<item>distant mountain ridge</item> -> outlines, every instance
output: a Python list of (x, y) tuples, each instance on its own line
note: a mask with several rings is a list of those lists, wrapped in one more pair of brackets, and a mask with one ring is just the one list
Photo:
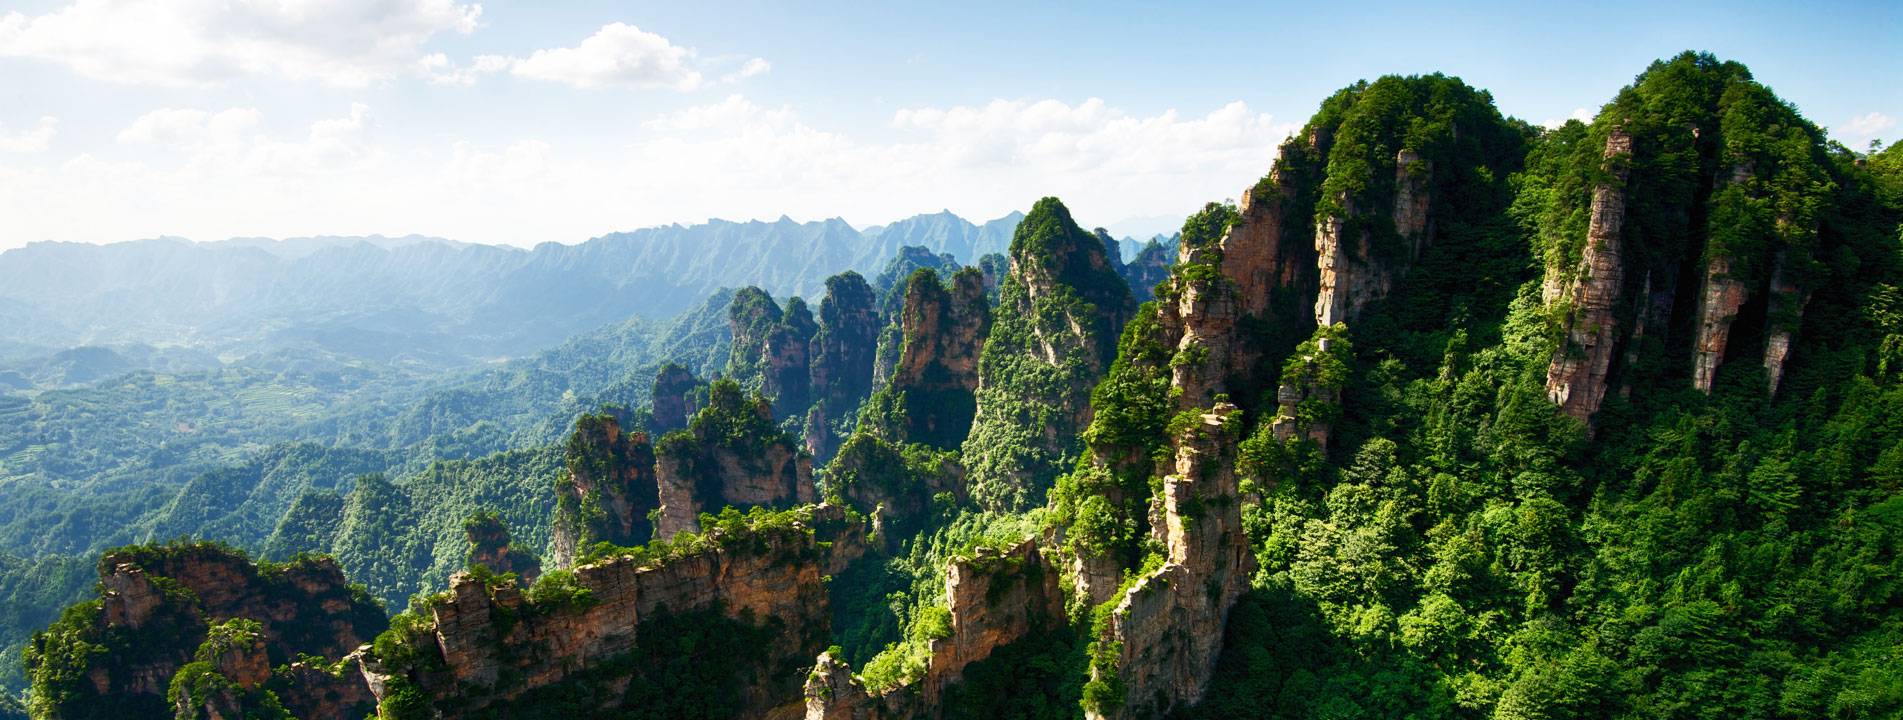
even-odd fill
[(633, 316), (672, 317), (720, 289), (756, 285), (777, 296), (819, 296), (826, 277), (848, 268), (872, 277), (904, 246), (920, 246), (974, 265), (984, 254), (1005, 252), (1022, 213), (975, 224), (945, 210), (859, 230), (840, 218), (806, 222), (790, 220), (677, 224), (607, 234), (573, 245), (546, 242), (531, 249), (463, 243), (424, 236), (382, 237), (237, 238), (203, 243), (169, 237), (102, 245), (42, 241), (0, 255), (0, 344), (57, 349), (91, 345), (189, 346), (227, 356), (308, 347), (376, 361), (442, 364), (517, 356), (551, 346), (572, 335)]

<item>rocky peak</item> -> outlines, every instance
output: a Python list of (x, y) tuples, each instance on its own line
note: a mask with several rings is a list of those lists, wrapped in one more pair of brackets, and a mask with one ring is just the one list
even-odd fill
[(1059, 469), (1072, 464), (1079, 446), (1077, 435), (1090, 421), (1089, 393), (1114, 359), (1119, 332), (1136, 309), (1128, 288), (1109, 263), (1103, 242), (1075, 224), (1066, 208), (1055, 197), (1040, 200), (1020, 224), (1012, 244), (1010, 271), (1002, 282), (992, 328), (980, 358), (977, 403), (972, 432), (962, 447), (972, 474), (973, 498), (990, 508), (1021, 508), (1040, 503)]
[(1590, 194), (1554, 194), (1545, 217), (1578, 217), (1577, 207), (1588, 206), (1590, 219), (1583, 228), (1552, 220), (1542, 226), (1547, 262), (1542, 298), (1565, 309), (1566, 338), (1548, 366), (1547, 392), (1566, 414), (1589, 422), (1612, 391), (1624, 397), (1633, 386), (1668, 380), (1711, 393), (1727, 363), (1741, 361), (1761, 365), (1768, 391), (1777, 391), (1816, 276), (1821, 214), (1837, 202), (1822, 133), (1736, 65), (1689, 54), (1653, 66), (1606, 108), (1591, 126), (1571, 131), (1588, 145), (1603, 137), (1603, 151), (1588, 158), (1581, 152), (1560, 178), (1591, 177)]
[(1622, 233), (1625, 211), (1624, 186), (1628, 172), (1626, 159), (1632, 151), (1632, 137), (1617, 127), (1608, 134), (1604, 149), (1606, 179), (1594, 186), (1586, 242), (1571, 282), (1555, 282), (1551, 274), (1545, 286), (1549, 301), (1558, 297), (1567, 297), (1574, 312), (1567, 320), (1566, 341), (1550, 365), (1546, 382), (1549, 397), (1567, 414), (1586, 421), (1597, 411), (1604, 400), (1618, 326), (1614, 311), (1624, 284)]
[[(273, 678), (273, 665), (290, 662), (301, 654), (340, 658), (385, 628), (383, 609), (347, 582), (337, 564), (327, 557), (304, 557), (289, 563), (259, 566), (237, 551), (212, 543), (130, 546), (109, 552), (100, 559), (100, 602), (85, 612), (67, 614), (40, 640), (44, 652), (32, 656), (32, 663), (67, 663), (59, 667), (33, 668), (38, 695), (58, 699), (61, 712), (81, 716), (109, 703), (116, 711), (134, 716), (170, 716), (182, 708), (167, 701), (168, 688), (186, 688), (185, 712), (225, 714), (259, 699), (252, 693)], [(345, 698), (354, 676), (329, 677), (312, 690)], [(97, 652), (73, 652), (55, 646), (81, 642)]]
[(1059, 572), (1045, 559), (1035, 540), (1024, 540), (1006, 548), (982, 547), (952, 561), (947, 569), (945, 592), (951, 634), (930, 641), (930, 653), (922, 673), (909, 683), (872, 694), (852, 675), (850, 667), (829, 653), (821, 656), (806, 681), (804, 693), (807, 720), (856, 720), (939, 717), (942, 710), (940, 699), (949, 687), (959, 682), (966, 667), (991, 657), (996, 651), (1039, 632), (1059, 627), (1065, 622), (1063, 592), (1058, 583)]
[(786, 507), (815, 500), (810, 456), (774, 422), (771, 406), (762, 396), (745, 394), (734, 381), (722, 379), (710, 387), (709, 404), (695, 415), (688, 429), (664, 436), (655, 448), (655, 474), (660, 505), (655, 537), (663, 538), (699, 528), (698, 515), (725, 507)]
[(876, 296), (872, 288), (858, 273), (850, 271), (828, 278), (826, 295), (821, 303), (819, 330), (811, 342), (810, 384), (815, 402), (808, 413), (806, 424), (806, 448), (819, 462), (829, 460), (837, 449), (845, 422), (871, 391), (875, 356), (881, 321)]
[(784, 312), (768, 293), (757, 287), (747, 287), (736, 291), (728, 307), (729, 326), (732, 340), (727, 368), (727, 376), (749, 386), (756, 386), (761, 381), (762, 367), (768, 337), (781, 322)]
[(675, 363), (667, 363), (658, 370), (651, 392), (651, 410), (654, 426), (652, 430), (657, 434), (662, 434), (686, 427), (688, 419), (699, 407), (698, 394), (701, 384), (687, 368)]
[[(724, 643), (732, 657), (715, 658), (712, 666), (730, 669), (734, 676), (711, 679), (732, 688), (732, 710), (740, 717), (797, 717), (805, 668), (825, 646), (829, 633), (829, 602), (823, 579), (836, 553), (863, 552), (862, 534), (839, 532), (852, 522), (829, 505), (789, 511), (734, 515), (702, 534), (636, 548), (585, 563), (563, 578), (561, 590), (525, 595), (513, 585), (490, 583), (469, 574), (457, 574), (448, 593), (429, 602), (429, 624), (396, 657), (363, 657), (362, 667), (378, 697), (386, 699), (414, 687), (437, 716), (447, 718), (506, 716), (536, 701), (540, 689), (583, 682), (595, 690), (587, 697), (601, 713), (636, 707), (662, 713), (668, 698), (650, 695), (664, 678), (652, 675), (694, 660), (667, 655), (682, 622), (726, 628), (707, 642)], [(705, 667), (678, 670), (712, 672)]]
[(513, 547), (509, 530), (498, 514), (492, 511), (481, 511), (466, 520), (463, 527), (470, 549), (468, 562), (470, 566), (480, 566), (497, 573), (517, 575), (524, 584), (532, 583), (541, 572), (541, 563), (532, 553)]
[(613, 415), (593, 414), (578, 418), (565, 448), (566, 476), (556, 484), (557, 503), (552, 543), (553, 561), (557, 567), (568, 567), (577, 553), (593, 543), (607, 541), (623, 546), (645, 542), (653, 533), (648, 514), (660, 505), (657, 490), (655, 449), (646, 433), (624, 433)]
[(1102, 629), (1092, 663), (1092, 682), (1121, 689), (1121, 699), (1087, 704), (1086, 714), (1092, 718), (1157, 716), (1200, 702), (1213, 674), (1229, 609), (1246, 588), (1255, 561), (1241, 524), (1239, 482), (1234, 470), (1234, 453), (1241, 434), (1242, 414), (1234, 405), (1218, 404), (1177, 433), (1174, 472), (1164, 479), (1162, 493), (1156, 499), (1162, 521), (1153, 527), (1165, 549), (1166, 563), (1136, 581), (1120, 599)]

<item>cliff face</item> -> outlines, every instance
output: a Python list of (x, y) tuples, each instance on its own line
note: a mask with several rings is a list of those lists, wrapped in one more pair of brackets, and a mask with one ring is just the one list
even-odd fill
[(1114, 358), (1118, 334), (1135, 309), (1129, 290), (1108, 261), (1102, 241), (1079, 228), (1059, 201), (1050, 197), (1039, 201), (1018, 227), (1012, 246), (1010, 272), (1002, 282), (993, 327), (980, 358), (977, 403), (972, 432), (962, 447), (972, 474), (974, 500), (994, 509), (1021, 509), (1040, 502), (1059, 469), (1075, 461), (1077, 434), (1090, 420), (1089, 392)]
[(686, 427), (688, 418), (699, 409), (697, 393), (700, 383), (687, 368), (670, 362), (658, 371), (651, 391), (651, 412), (654, 425), (652, 432), (662, 434)]
[[(1553, 220), (1540, 227), (1548, 253), (1543, 299), (1564, 311), (1565, 340), (1548, 367), (1547, 392), (1565, 413), (1589, 423), (1611, 393), (1627, 397), (1632, 386), (1658, 382), (1683, 383), (1710, 394), (1729, 362), (1759, 364), (1767, 391), (1779, 389), (1816, 275), (1819, 219), (1834, 203), (1819, 132), (1737, 66), (1686, 55), (1655, 67), (1608, 105), (1592, 125), (1562, 132), (1553, 142), (1588, 144), (1603, 136), (1603, 150), (1587, 168), (1583, 152), (1558, 177), (1593, 177), (1589, 198), (1559, 192), (1550, 203), (1546, 216), (1563, 218), (1589, 203), (1590, 220), (1583, 229)], [(1686, 77), (1699, 77), (1700, 92), (1682, 92)]]
[(1319, 290), (1314, 311), (1318, 327), (1354, 321), (1369, 304), (1385, 298), (1392, 292), (1397, 278), (1431, 241), (1429, 227), (1429, 184), (1434, 166), (1412, 150), (1404, 148), (1394, 153), (1394, 199), (1387, 218), (1399, 247), (1377, 248), (1374, 223), (1356, 215), (1361, 200), (1342, 192), (1334, 197), (1334, 211), (1324, 213), (1317, 222), (1315, 242), (1319, 265)]
[(821, 461), (831, 458), (839, 441), (839, 434), (832, 426), (835, 421), (848, 418), (871, 391), (875, 350), (880, 329), (880, 317), (875, 292), (859, 273), (847, 272), (827, 279), (827, 293), (820, 306), (820, 328), (811, 341), (810, 381), (815, 403), (807, 422), (807, 450)]
[(1092, 663), (1092, 680), (1120, 690), (1121, 702), (1101, 702), (1085, 708), (1090, 717), (1151, 717), (1200, 702), (1214, 669), (1228, 612), (1246, 587), (1255, 562), (1241, 524), (1239, 482), (1234, 470), (1234, 453), (1241, 434), (1241, 414), (1235, 406), (1223, 404), (1209, 410), (1177, 438), (1174, 472), (1164, 479), (1163, 493), (1158, 500), (1162, 522), (1152, 528), (1166, 549), (1166, 564), (1141, 578), (1123, 595), (1103, 629)]
[(655, 450), (646, 433), (623, 433), (616, 418), (608, 415), (585, 415), (578, 419), (566, 447), (567, 476), (557, 484), (557, 506), (552, 545), (555, 565), (566, 568), (579, 551), (592, 543), (606, 541), (621, 545), (641, 544), (654, 534), (648, 516), (658, 505)]
[(941, 448), (955, 448), (968, 434), (975, 412), (979, 358), (989, 333), (990, 315), (979, 272), (969, 267), (953, 275), (949, 290), (933, 271), (921, 270), (908, 279), (898, 323), (903, 337), (888, 388), (901, 403), (902, 426), (880, 429), (881, 434), (906, 442), (920, 442)]
[(734, 717), (797, 717), (801, 711), (801, 671), (825, 648), (829, 635), (828, 597), (822, 579), (838, 554), (863, 552), (862, 535), (838, 532), (848, 523), (837, 508), (823, 507), (726, 523), (688, 544), (649, 548), (642, 554), (609, 558), (576, 568), (568, 594), (533, 601), (512, 585), (493, 585), (466, 574), (455, 577), (451, 592), (430, 604), (431, 631), (415, 634), (417, 660), (408, 668), (391, 668), (388, 658), (366, 658), (363, 667), (379, 697), (388, 699), (414, 686), (434, 712), (445, 718), (507, 716), (513, 708), (532, 708), (549, 689), (587, 687), (586, 703), (599, 713), (637, 706), (653, 711), (673, 679), (653, 675), (668, 663), (694, 659), (665, 657), (677, 619), (723, 628), (728, 641), (745, 639), (747, 645), (726, 650), (740, 657), (709, 658), (699, 669), (731, 668), (732, 675), (704, 679), (721, 687)]
[(784, 507), (814, 501), (811, 457), (774, 423), (771, 407), (763, 398), (745, 396), (733, 381), (719, 381), (711, 388), (709, 406), (696, 414), (688, 429), (665, 436), (655, 449), (655, 479), (658, 486), (659, 514), (654, 537), (664, 538), (699, 528), (698, 515), (726, 507)]
[(1145, 244), (1135, 257), (1120, 269), (1137, 302), (1146, 302), (1154, 298), (1154, 288), (1169, 277), (1169, 270), (1177, 254), (1178, 238), (1171, 238), (1167, 243), (1154, 238)]
[(1623, 288), (1624, 276), (1622, 232), (1625, 210), (1624, 184), (1628, 174), (1626, 159), (1632, 151), (1632, 138), (1622, 130), (1614, 129), (1608, 136), (1603, 154), (1608, 179), (1594, 186), (1586, 244), (1572, 282), (1557, 282), (1550, 273), (1544, 292), (1549, 302), (1561, 296), (1568, 299), (1573, 311), (1567, 321), (1566, 342), (1549, 367), (1546, 384), (1549, 397), (1560, 407), (1561, 411), (1583, 421), (1589, 419), (1603, 403), (1618, 327), (1614, 311)]
[(805, 413), (811, 403), (810, 340), (819, 330), (801, 298), (796, 297), (789, 300), (780, 323), (769, 330), (763, 343), (762, 372), (762, 392), (774, 401), (774, 417), (790, 417)]
[[(339, 659), (384, 628), (382, 609), (347, 583), (335, 562), (326, 557), (259, 567), (237, 552), (209, 544), (135, 547), (111, 552), (100, 558), (100, 602), (87, 612), (62, 618), (56, 633), (36, 639), (33, 665), (52, 672), (36, 672), (36, 681), (54, 677), (59, 686), (36, 685), (34, 693), (50, 702), (52, 712), (62, 717), (170, 716), (177, 708), (167, 702), (166, 693), (183, 670), (190, 676), (185, 684), (205, 688), (237, 685), (237, 693), (226, 699), (202, 690), (188, 702), (187, 710), (243, 705), (240, 695), (273, 679), (271, 666), (295, 660), (302, 653)], [(307, 695), (284, 698), (308, 717), (342, 717), (347, 704), (361, 678), (325, 676), (311, 680)], [(209, 642), (232, 622), (243, 627), (225, 642)], [(66, 643), (85, 643), (95, 651), (67, 652)]]
[(950, 635), (932, 640), (924, 674), (912, 683), (876, 694), (868, 692), (843, 662), (823, 654), (804, 684), (805, 716), (808, 720), (869, 720), (875, 718), (942, 717), (940, 699), (948, 688), (959, 682), (966, 667), (991, 657), (994, 652), (1039, 632), (1059, 627), (1065, 622), (1063, 593), (1058, 584), (1059, 571), (1048, 563), (1034, 540), (1025, 540), (1007, 549), (981, 548), (970, 556), (953, 560), (947, 570), (945, 593), (950, 617)]

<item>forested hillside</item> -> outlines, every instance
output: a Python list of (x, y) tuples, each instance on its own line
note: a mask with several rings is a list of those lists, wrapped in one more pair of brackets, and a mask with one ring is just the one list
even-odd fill
[[(666, 328), (635, 324), (461, 381), (404, 408), (330, 416), (318, 444), (280, 445), (224, 469), (167, 480), (171, 499), (50, 548), (94, 554), (97, 540), (146, 543), (101, 558), (0, 559), (12, 599), (71, 598), (96, 572), (98, 593), (60, 613), (15, 613), (0, 620), (45, 626), (24, 651), (31, 712), (47, 718), (178, 716), (435, 717), (1180, 718), (1882, 718), (1903, 715), (1903, 200), (1903, 150), (1843, 148), (1737, 63), (1691, 52), (1650, 65), (1587, 121), (1542, 128), (1501, 114), (1489, 93), (1446, 75), (1384, 76), (1333, 93), (1234, 203), (1213, 201), (1186, 219), (1172, 249), (1158, 241), (1127, 262), (1117, 240), (1079, 225), (1057, 197), (1035, 201), (998, 248), (967, 228), (886, 259), (885, 272), (839, 270), (798, 298), (755, 286), (718, 297)], [(50, 487), (2, 526), (25, 544), (101, 517)], [(250, 551), (174, 541), (172, 535), (212, 537)]]

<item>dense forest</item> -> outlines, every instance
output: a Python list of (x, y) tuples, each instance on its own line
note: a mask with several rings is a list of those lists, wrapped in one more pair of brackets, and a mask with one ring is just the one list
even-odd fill
[[(0, 716), (283, 716), (373, 709), (381, 717), (712, 717), (1299, 718), (1877, 718), (1903, 709), (1903, 149), (1843, 148), (1737, 63), (1689, 52), (1651, 65), (1588, 121), (1541, 128), (1501, 114), (1488, 93), (1446, 75), (1389, 76), (1348, 86), (1327, 99), (1241, 199), (1212, 202), (1128, 262), (1119, 240), (1081, 227), (1056, 197), (1035, 202), (998, 253), (965, 260), (925, 246), (900, 250), (872, 280), (841, 271), (810, 301), (753, 287), (719, 294), (669, 324), (636, 321), (406, 397), (400, 378), (281, 375), (274, 383), (341, 381), (363, 396), (280, 441), (237, 447), (168, 426), (244, 422), (245, 373), (139, 374), (14, 401), (12, 433), (67, 434), (80, 466), (0, 511), (0, 538), (33, 552), (0, 558), (1, 630), (41, 629), (22, 653), (29, 694), (0, 705)], [(128, 418), (191, 472), (122, 490), (110, 478), (156, 456), (125, 452)], [(246, 593), (208, 593), (204, 565), (233, 568)], [(329, 619), (329, 635), (274, 629), (297, 612)]]

